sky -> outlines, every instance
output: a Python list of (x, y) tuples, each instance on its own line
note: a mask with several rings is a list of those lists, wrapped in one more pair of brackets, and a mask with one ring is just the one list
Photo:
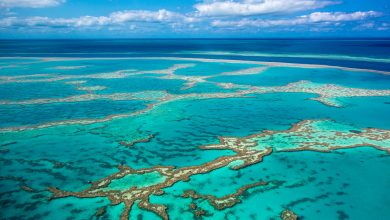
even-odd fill
[(302, 37), (390, 37), (390, 0), (385, 0), (0, 0), (0, 38), (146, 38), (226, 38), (230, 37), (249, 38), (279, 38)]

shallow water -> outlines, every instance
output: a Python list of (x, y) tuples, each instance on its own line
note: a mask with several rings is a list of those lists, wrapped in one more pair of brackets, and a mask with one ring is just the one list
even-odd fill
[[(390, 214), (386, 206), (390, 201), (389, 145), (390, 141), (390, 76), (385, 74), (328, 67), (278, 66), (242, 61), (213, 60), (156, 58), (118, 59), (65, 59), (15, 58), (0, 60), (2, 66), (0, 79), (0, 189), (1, 219), (71, 219), (119, 219), (129, 212), (129, 219), (158, 219), (164, 216), (164, 208), (170, 219), (191, 219), (197, 217), (207, 219), (279, 219), (283, 210), (290, 210), (303, 219), (379, 219)], [(333, 84), (339, 87), (329, 87), (340, 107), (313, 99), (327, 94), (318, 85)], [(229, 196), (234, 203), (219, 209), (212, 204), (213, 199), (220, 202)], [(304, 80), (302, 88), (292, 91), (279, 87)], [(251, 157), (269, 147), (273, 152), (262, 154), (263, 160)], [(252, 186), (238, 194), (238, 189), (263, 181), (265, 185)], [(254, 73), (249, 73), (244, 70), (257, 67), (265, 69)], [(198, 197), (182, 196), (191, 189)], [(301, 149), (297, 146), (310, 146), (314, 143), (315, 148)], [(275, 88), (267, 93), (257, 92), (268, 88)], [(124, 210), (131, 202), (135, 202), (129, 211)], [(314, 88), (313, 92), (304, 92), (306, 87)], [(153, 204), (163, 205), (159, 212)], [(248, 166), (234, 169), (246, 162)], [(303, 122), (309, 123), (299, 131)], [(314, 86), (307, 81), (319, 83)], [(247, 162), (248, 157), (256, 162)], [(298, 132), (290, 134), (295, 128)]]

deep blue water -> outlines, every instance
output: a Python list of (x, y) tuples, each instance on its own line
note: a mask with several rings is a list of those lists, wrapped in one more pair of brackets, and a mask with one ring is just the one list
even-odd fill
[[(357, 59), (351, 60), (340, 60), (329, 57), (325, 58), (317, 57), (283, 57), (283, 55), (330, 55), (361, 57), (389, 59), (390, 43), (390, 39), (130, 39), (114, 40), (110, 39), (102, 40), (0, 40), (0, 57), (6, 57), (10, 56), (43, 57), (118, 57), (147, 56), (170, 56), (191, 57), (237, 59), (254, 60), (320, 64), (333, 65), (383, 70), (390, 70), (390, 62), (369, 62)], [(229, 52), (239, 53), (244, 52), (282, 55), (277, 57), (269, 56), (255, 57), (257, 56), (217, 55), (202, 55), (192, 54), (192, 52), (210, 52), (208, 51)]]

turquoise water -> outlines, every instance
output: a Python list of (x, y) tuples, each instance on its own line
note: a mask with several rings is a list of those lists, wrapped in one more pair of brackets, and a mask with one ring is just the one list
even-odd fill
[[(95, 101), (89, 101), (77, 103), (78, 102), (62, 103), (39, 104), (27, 105), (2, 105), (0, 108), (0, 120), (3, 121), (1, 126), (6, 127), (37, 124), (48, 122), (59, 121), (69, 119), (97, 118), (101, 118), (109, 115), (125, 113), (130, 113), (145, 108), (147, 102), (132, 100), (134, 101), (122, 101), (100, 100)], [(12, 110), (12, 114), (8, 114), (11, 112)]]
[[(250, 183), (261, 180), (277, 180), (282, 182), (276, 187), (254, 189), (250, 194), (245, 195), (241, 203), (232, 208), (221, 211), (216, 211), (206, 203), (201, 203), (204, 208), (215, 214), (210, 218), (223, 219), (227, 216), (231, 218), (238, 216), (243, 219), (249, 219), (253, 218), (260, 219), (278, 219), (278, 213), (287, 208), (301, 213), (305, 218), (338, 219), (340, 214), (344, 213), (351, 219), (378, 219), (389, 214), (389, 210), (382, 207), (389, 202), (389, 194), (386, 189), (390, 181), (388, 169), (389, 165), (386, 153), (380, 152), (367, 148), (352, 150), (342, 150), (327, 154), (310, 152), (288, 153), (277, 153), (272, 156), (265, 158), (264, 162), (248, 168), (244, 171), (233, 172), (229, 169), (221, 169), (210, 173), (208, 178), (203, 176), (194, 176), (190, 182), (181, 183), (167, 193), (166, 198), (159, 198), (159, 201), (172, 200), (171, 205), (182, 204), (183, 210), (191, 201), (187, 199), (176, 200), (185, 189), (194, 188), (200, 193), (211, 194), (221, 197), (227, 194), (232, 193), (246, 182)], [(176, 214), (180, 215), (180, 208), (175, 208)], [(376, 168), (380, 168), (381, 172), (371, 172)], [(191, 218), (191, 213), (186, 213), (186, 217)], [(376, 183), (374, 188), (371, 183)]]
[[(110, 72), (129, 69), (136, 70), (140, 69), (145, 70), (157, 70), (169, 68), (171, 63), (170, 61), (158, 60), (149, 60), (135, 59), (129, 60), (113, 59), (99, 60), (90, 59), (72, 60), (74, 59), (64, 60), (54, 58), (49, 62), (45, 62), (45, 60), (37, 59), (5, 59), (4, 63), (5, 69), (1, 70), (8, 75), (22, 75), (44, 73), (49, 73), (56, 74), (54, 73), (75, 75), (82, 74), (88, 74)], [(68, 67), (66, 68), (60, 68), (62, 67)]]
[(210, 79), (210, 81), (223, 82), (230, 82), (247, 85), (270, 86), (279, 86), (294, 82), (301, 80), (309, 80), (318, 83), (329, 83), (341, 85), (349, 87), (375, 89), (388, 89), (390, 82), (389, 77), (382, 74), (369, 73), (365, 72), (359, 72), (347, 71), (339, 69), (321, 68), (312, 68), (276, 67), (272, 67), (267, 69), (260, 74), (241, 76), (218, 76)]
[(246, 64), (234, 63), (230, 63), (200, 62), (196, 62), (196, 64), (194, 67), (186, 69), (182, 69), (175, 72), (176, 74), (181, 75), (196, 75), (194, 76), (203, 75), (212, 75), (226, 72), (230, 72), (244, 69), (253, 67), (262, 66), (260, 65)]
[[(126, 202), (135, 202), (129, 212), (129, 219), (160, 219), (159, 214), (137, 205), (148, 200), (152, 204), (165, 205), (169, 219), (193, 219), (195, 211), (204, 210), (203, 219), (280, 219), (280, 214), (287, 208), (303, 219), (379, 219), (390, 214), (387, 206), (390, 202), (390, 163), (387, 144), (390, 137), (390, 76), (382, 73), (354, 71), (335, 67), (313, 67), (269, 66), (265, 63), (231, 62), (227, 60), (172, 59), (168, 58), (106, 59), (54, 59), (24, 58), (20, 59), (0, 59), (0, 65), (5, 66), (0, 72), (0, 187), (1, 219), (70, 219), (119, 219), (125, 210)], [(205, 150), (200, 147), (220, 143), (221, 137), (243, 138), (269, 131), (284, 131), (305, 120), (326, 120), (333, 121), (325, 128), (318, 127), (316, 131), (304, 130), (295, 138), (272, 136), (266, 142), (274, 151), (262, 160), (237, 170), (231, 168), (242, 163), (244, 158), (234, 158), (243, 155), (232, 150), (240, 142), (234, 142), (231, 148)], [(283, 86), (300, 80), (337, 85), (334, 97), (342, 106), (327, 105), (313, 99), (324, 93), (320, 90), (310, 93), (303, 91), (287, 92), (275, 86)], [(329, 153), (310, 151), (279, 152), (277, 144), (289, 146), (293, 141), (304, 145), (310, 142), (310, 137), (325, 135), (329, 132), (350, 132), (345, 136), (330, 137)], [(250, 188), (241, 194), (234, 196), (239, 202), (223, 209), (215, 208), (208, 198), (221, 198), (235, 194), (240, 187), (265, 180), (267, 185)], [(335, 143), (355, 143), (368, 134), (375, 146), (365, 143), (340, 150)], [(249, 86), (276, 87), (275, 91), (264, 94), (253, 92)], [(185, 198), (182, 193), (192, 189), (203, 198)], [(244, 69), (266, 67), (262, 72), (247, 74)], [(176, 179), (182, 169), (192, 171), (188, 180), (182, 176)], [(57, 196), (50, 187), (54, 187), (72, 195)], [(153, 187), (161, 187), (163, 193), (157, 192), (141, 197)], [(227, 158), (233, 162), (219, 166), (217, 160)], [(368, 89), (357, 97), (355, 89)], [(119, 166), (132, 167), (123, 174)], [(99, 86), (99, 90), (79, 88)], [(176, 65), (189, 65), (175, 70)], [(218, 83), (230, 83), (227, 88)], [(163, 186), (168, 179), (174, 182)], [(199, 172), (198, 167), (203, 167), (206, 171)], [(191, 203), (196, 204), (196, 209), (191, 209)], [(152, 90), (159, 93), (141, 93)], [(117, 195), (120, 202), (113, 202)], [(243, 154), (249, 158), (252, 152)]]
[(169, 80), (156, 78), (152, 77), (145, 76), (141, 77), (131, 77), (123, 79), (99, 79), (89, 80), (91, 81), (85, 85), (89, 86), (93, 86), (98, 85), (108, 87), (104, 90), (96, 92), (102, 94), (107, 94), (129, 92), (137, 92), (149, 90), (158, 91), (163, 91), (165, 90), (171, 93), (177, 93), (183, 85), (184, 81), (180, 80)]
[(74, 89), (74, 86), (61, 83), (52, 82), (54, 83), (34, 82), (34, 83), (28, 82), (30, 83), (24, 83), (22, 84), (18, 83), (14, 83), (2, 84), (0, 87), (0, 100), (23, 100), (27, 99), (48, 98), (58, 98), (70, 96), (75, 95), (85, 94), (85, 92)]

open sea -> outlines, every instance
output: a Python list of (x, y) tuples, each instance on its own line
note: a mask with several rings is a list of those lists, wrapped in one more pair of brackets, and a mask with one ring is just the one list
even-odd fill
[(386, 219), (390, 213), (390, 39), (142, 39), (92, 40), (0, 40), (0, 219), (59, 219), (70, 220), (99, 219), (241, 219), (245, 220), (340, 219)]

